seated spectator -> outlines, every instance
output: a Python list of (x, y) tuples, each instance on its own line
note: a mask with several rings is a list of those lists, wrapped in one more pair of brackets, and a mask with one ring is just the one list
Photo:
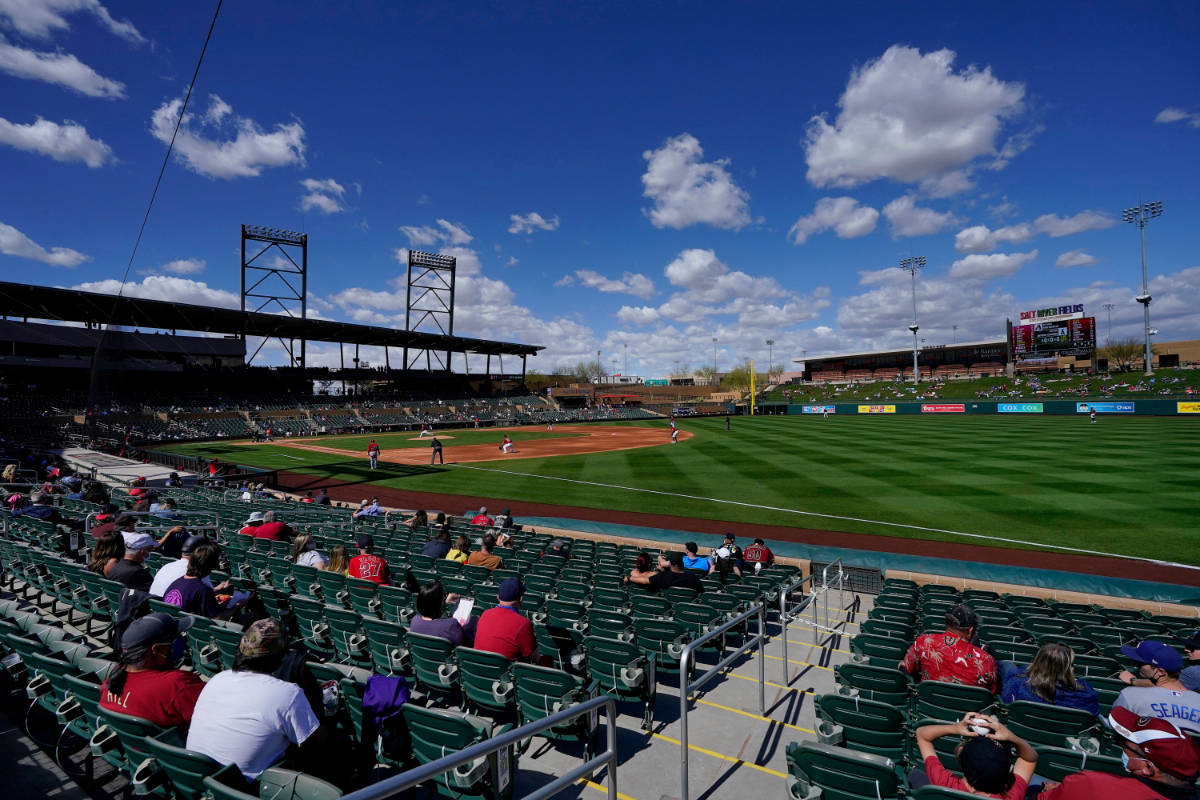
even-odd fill
[(900, 670), (921, 680), (929, 680), (985, 687), (994, 693), (998, 688), (997, 665), (992, 656), (971, 643), (978, 624), (978, 619), (974, 612), (965, 605), (957, 604), (946, 613), (946, 628), (943, 633), (925, 634), (918, 636), (898, 666)]
[(152, 575), (144, 565), (146, 559), (157, 544), (149, 534), (143, 533), (122, 534), (125, 550), (123, 558), (108, 570), (107, 578), (119, 582), (131, 589), (148, 592), (153, 580)]
[(1142, 716), (1121, 706), (1114, 706), (1105, 722), (1121, 742), (1121, 757), (1129, 776), (1087, 770), (1065, 777), (1061, 784), (1048, 783), (1039, 800), (1188, 800), (1196, 800), (1195, 782), (1200, 771), (1200, 747), (1175, 725), (1161, 718)]
[(504, 508), (501, 513), (494, 518), (493, 526), (501, 530), (510, 530), (514, 528), (514, 521), (509, 508)]
[[(924, 785), (934, 785), (983, 796), (1016, 800), (1025, 800), (1028, 783), (1035, 770), (1038, 755), (1031, 745), (1011, 732), (995, 717), (969, 711), (960, 722), (953, 724), (924, 725), (916, 729), (916, 738), (924, 768), (911, 771), (909, 781), (914, 789)], [(956, 748), (955, 754), (963, 776), (959, 777), (942, 765), (933, 743), (936, 739), (950, 735), (965, 737), (965, 741)], [(991, 729), (982, 735), (974, 730), (974, 724)]]
[(189, 556), (187, 571), (184, 576), (177, 579), (169, 586), (163, 596), (164, 602), (178, 607), (183, 611), (211, 618), (227, 618), (232, 610), (231, 595), (223, 594), (231, 589), (231, 583), (227, 580), (215, 586), (205, 580), (218, 565), (220, 552), (217, 546), (210, 543), (197, 546)]
[(119, 511), (117, 506), (110, 503), (104, 505), (103, 511), (95, 516), (95, 524), (91, 529), (91, 535), (98, 539), (103, 536), (116, 530), (116, 526), (115, 521), (118, 515)]
[(445, 559), (461, 563), (465, 563), (470, 553), (471, 538), (464, 534), (460, 534), (455, 541), (454, 545), (447, 553)]
[(166, 486), (172, 488), (182, 488), (184, 484), (181, 478), (177, 472), (171, 472), (165, 484)]
[(625, 580), (626, 583), (633, 583), (645, 586), (652, 592), (659, 592), (663, 589), (674, 586), (693, 589), (699, 592), (703, 592), (704, 588), (699, 576), (693, 573), (685, 572), (683, 566), (683, 555), (676, 552), (659, 554), (658, 572), (652, 573), (641, 573), (635, 568)]
[(1141, 717), (1163, 718), (1185, 731), (1200, 733), (1200, 693), (1188, 690), (1180, 680), (1182, 657), (1177, 650), (1159, 641), (1144, 640), (1135, 647), (1121, 646), (1121, 653), (1138, 664), (1138, 678), (1128, 671), (1122, 671), (1118, 677), (1130, 686), (1118, 695), (1114, 705), (1129, 709)]
[(412, 516), (403, 523), (407, 527), (412, 531), (423, 531), (429, 526), (427, 511), (421, 510), (417, 510)]
[(359, 508), (353, 513), (352, 518), (357, 519), (380, 516), (383, 514), (383, 509), (379, 506), (377, 498), (373, 498), (369, 500), (365, 498), (360, 504)]
[(685, 542), (685, 552), (683, 556), (683, 565), (685, 569), (698, 569), (708, 573), (711, 565), (708, 558), (699, 556), (698, 551), (698, 546), (694, 541)]
[(325, 569), (328, 571), (344, 575), (348, 575), (348, 570), (350, 558), (347, 549), (344, 545), (339, 544), (333, 546), (330, 551), (329, 561)]
[(544, 555), (551, 555), (560, 556), (564, 559), (569, 559), (571, 546), (568, 540), (560, 538), (555, 538), (550, 542), (549, 546)]
[(245, 630), (232, 669), (216, 674), (207, 684), (197, 700), (186, 744), (187, 749), (204, 754), (224, 765), (236, 764), (247, 780), (255, 780), (267, 768), (282, 759), (291, 745), (298, 745), (307, 772), (319, 773), (324, 761), (334, 754), (322, 751), (328, 735), (299, 686), (272, 676), (283, 662), (286, 650), (285, 636), (278, 622), (268, 618), (255, 622)]
[(483, 566), (492, 571), (503, 566), (503, 560), (498, 556), (494, 555), (493, 550), (496, 546), (496, 538), (490, 532), (483, 536), (480, 549), (468, 555), (465, 564)]
[(444, 617), (445, 606), (457, 603), (460, 598), (456, 593), (447, 594), (441, 582), (435, 579), (424, 584), (420, 587), (416, 601), (416, 614), (411, 621), (410, 632), (440, 637), (458, 645), (472, 646), (478, 619), (473, 616), (465, 626), (453, 617)]
[[(210, 540), (202, 535), (190, 535), (181, 546), (181, 556), (175, 561), (169, 563), (160, 568), (156, 574), (149, 590), (150, 595), (157, 598), (161, 598), (174, 581), (186, 575), (190, 555), (198, 546), (211, 544)], [(211, 581), (206, 577), (202, 579), (211, 586)]]
[(1098, 694), (1086, 681), (1076, 678), (1073, 671), (1074, 652), (1070, 647), (1059, 643), (1049, 643), (1042, 646), (1028, 667), (1019, 667), (1012, 662), (1002, 661), (998, 664), (1001, 681), (1001, 699), (1006, 704), (1018, 701), (1031, 701), (1084, 710), (1094, 715), (1099, 715)]
[(268, 511), (263, 514), (263, 521), (255, 530), (253, 535), (257, 538), (267, 539), (274, 541), (288, 541), (295, 533), (288, 525), (281, 521), (277, 521), (275, 511)]
[(632, 571), (637, 574), (648, 577), (656, 573), (657, 568), (654, 560), (648, 552), (640, 552), (636, 557)]
[(168, 558), (179, 558), (182, 554), (182, 545), (189, 535), (187, 529), (181, 525), (170, 527), (166, 532), (158, 541), (158, 549), (161, 554)]
[(708, 559), (710, 563), (709, 572), (717, 575), (723, 579), (731, 572), (741, 578), (742, 572), (741, 550), (733, 543), (733, 534), (727, 533), (721, 546), (712, 550)]
[(373, 537), (368, 534), (362, 534), (357, 538), (356, 543), (359, 553), (349, 561), (347, 573), (349, 577), (372, 581), (381, 584), (389, 583), (390, 577), (388, 565), (384, 559), (373, 554), (374, 543)]
[(103, 708), (141, 718), (163, 727), (187, 726), (192, 719), (194, 706), (205, 684), (196, 673), (178, 668), (188, 649), (183, 635), (195, 621), (186, 615), (176, 618), (169, 614), (160, 612), (148, 614), (130, 623), (121, 636), (118, 661), (101, 686), (99, 704)]
[(123, 535), (114, 531), (100, 537), (91, 549), (88, 567), (89, 571), (99, 574), (107, 579), (110, 575), (112, 569), (125, 557), (125, 547)]
[(1180, 681), (1188, 690), (1200, 692), (1200, 630), (1196, 630), (1190, 634), (1189, 638), (1185, 641), (1184, 648), (1190, 665), (1181, 670)]
[(444, 525), (424, 544), (421, 550), (421, 554), (436, 559), (441, 559), (445, 558), (451, 549), (451, 545), (448, 525)]
[(498, 605), (483, 612), (478, 621), (475, 634), (475, 648), (500, 654), (511, 661), (528, 660), (537, 649), (532, 622), (520, 612), (522, 598), (525, 592), (525, 585), (517, 578), (507, 578), (500, 585), (498, 592)]
[(292, 551), (292, 562), (302, 566), (308, 566), (324, 570), (328, 564), (327, 559), (317, 551), (315, 537), (311, 534), (305, 533), (297, 536), (293, 542)]
[(743, 554), (743, 560), (745, 564), (751, 565), (756, 574), (764, 568), (772, 566), (776, 558), (770, 548), (765, 545), (765, 541), (761, 538), (755, 538), (752, 545), (745, 550)]
[(314, 503), (317, 505), (321, 505), (330, 506), (332, 503), (330, 498), (326, 489), (322, 488), (315, 498)]
[(494, 525), (494, 521), (487, 513), (487, 507), (483, 506), (475, 516), (471, 520), (469, 524), (486, 527), (491, 527)]
[(239, 531), (240, 535), (256, 536), (257, 528), (263, 524), (264, 520), (264, 512), (252, 512), (249, 516), (244, 525)]

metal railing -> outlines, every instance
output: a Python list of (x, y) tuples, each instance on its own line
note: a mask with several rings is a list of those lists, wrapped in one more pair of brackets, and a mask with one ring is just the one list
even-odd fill
[[(163, 519), (171, 524), (165, 524), (149, 526), (139, 526), (134, 531), (138, 533), (148, 533), (158, 531), (166, 532), (176, 527), (183, 526), (191, 532), (212, 530), (215, 535), (220, 530), (220, 514), (214, 511), (181, 511), (177, 510), (169, 513), (177, 514), (183, 517), (205, 517), (212, 518), (214, 522), (205, 522), (195, 525), (187, 525), (185, 519), (175, 520), (166, 519), (158, 516), (158, 512), (121, 511), (112, 516), (126, 516), (153, 517), (157, 519)], [(90, 535), (97, 522), (97, 517), (104, 512), (89, 512), (85, 519), (85, 533)]]
[[(688, 800), (689, 753), (688, 736), (688, 708), (691, 692), (711, 680), (735, 660), (757, 646), (758, 652), (759, 714), (765, 717), (765, 656), (763, 649), (766, 639), (766, 603), (759, 603), (716, 628), (687, 643), (680, 656), (680, 737), (681, 759), (681, 800)], [(695, 649), (747, 621), (752, 617), (758, 617), (758, 630), (756, 635), (743, 643), (741, 647), (724, 657), (705, 673), (694, 679), (689, 679), (688, 666), (694, 656)]]
[[(601, 695), (438, 759), (343, 796), (342, 800), (383, 800), (397, 796), (404, 791), (477, 759), (512, 748), (522, 740), (586, 714), (597, 713), (602, 705), (606, 713), (607, 750), (524, 796), (521, 800), (542, 800), (553, 795), (582, 778), (589, 776), (602, 766), (607, 767), (609, 800), (617, 800), (617, 741), (616, 702), (611, 696)], [(506, 774), (509, 781), (514, 779), (510, 757)]]
[[(802, 624), (813, 627), (813, 646), (820, 644), (820, 632), (844, 633), (833, 627), (829, 603), (830, 590), (835, 587), (830, 582), (830, 572), (836, 569), (834, 576), (839, 594), (838, 613), (845, 607), (845, 572), (843, 563), (840, 558), (822, 568), (820, 586), (815, 579), (816, 572), (780, 588), (779, 624), (781, 628), (782, 664), (783, 684), (788, 684), (788, 626), (791, 621), (799, 619), (804, 609), (811, 609), (812, 621), (801, 620)], [(812, 584), (810, 593), (797, 603), (789, 607), (788, 600), (790, 594), (807, 582)]]

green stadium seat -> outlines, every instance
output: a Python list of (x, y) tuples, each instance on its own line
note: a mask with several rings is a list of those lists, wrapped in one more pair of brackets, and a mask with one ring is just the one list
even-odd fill
[(989, 714), (997, 699), (987, 688), (935, 681), (921, 681), (914, 685), (910, 714), (914, 718), (929, 718), (945, 722), (957, 722), (970, 710)]
[(1099, 734), (1101, 724), (1097, 718), (1084, 710), (1055, 706), (1050, 704), (1027, 701), (1016, 701), (1003, 708), (1004, 723), (1016, 734), (1035, 746), (1070, 747), (1067, 737), (1077, 738)]
[[(412, 743), (412, 754), (417, 764), (431, 763), (449, 753), (458, 751), (509, 730), (511, 725), (494, 726), (480, 718), (458, 712), (429, 708), (422, 708), (410, 702), (401, 707)], [(431, 781), (437, 788), (438, 794), (450, 800), (511, 800), (515, 770), (514, 755), (511, 749), (505, 749), (488, 755), (444, 774), (441, 778)]]
[(495, 715), (510, 713), (516, 710), (516, 693), (511, 672), (511, 663), (503, 656), (495, 653), (459, 646), (453, 651), (458, 670), (458, 681), (466, 704), (479, 712)]
[[(521, 725), (539, 720), (586, 700), (599, 695), (599, 684), (594, 681), (589, 685), (580, 677), (561, 670), (527, 664), (513, 664), (511, 676), (516, 688), (515, 699)], [(584, 760), (589, 759), (596, 753), (597, 715), (592, 713), (547, 730), (538, 735), (552, 741), (583, 742), (585, 751)], [(522, 752), (530, 745), (527, 740), (521, 747)]]
[(908, 649), (909, 643), (889, 636), (882, 636), (865, 633), (860, 633), (850, 640), (852, 656), (853, 660), (858, 663), (869, 663), (874, 666), (889, 667), (895, 668), (898, 663), (904, 658)]
[(179, 731), (171, 729), (157, 735), (144, 738), (142, 742), (151, 759), (140, 764), (133, 776), (134, 792), (140, 796), (157, 787), (160, 779), (167, 782), (174, 796), (179, 799), (200, 797), (204, 790), (204, 778), (220, 771), (224, 766), (204, 754), (187, 750), (185, 737)]
[(1127, 775), (1119, 757), (1090, 754), (1073, 749), (1044, 746), (1036, 746), (1038, 756), (1036, 775), (1049, 781), (1060, 782), (1066, 777), (1084, 770), (1103, 772), (1116, 775)]
[(144, 743), (145, 739), (162, 733), (165, 729), (146, 720), (137, 717), (116, 712), (97, 706), (97, 717), (99, 724), (89, 742), (89, 747), (93, 755), (100, 758), (128, 775), (132, 775), (137, 766), (151, 756)]
[(787, 791), (794, 800), (897, 800), (904, 796), (894, 761), (888, 758), (868, 753), (857, 753), (847, 749), (809, 741), (789, 743), (785, 751), (788, 767)]
[(245, 791), (246, 782), (236, 765), (231, 765), (203, 779), (204, 786), (212, 800), (337, 800), (343, 793), (335, 786), (305, 773), (274, 767), (265, 770), (249, 791)]
[(409, 632), (406, 639), (412, 666), (417, 684), (427, 693), (442, 698), (457, 691), (457, 678), (458, 668), (454, 658), (455, 645), (444, 638)]
[(907, 708), (912, 688), (912, 682), (909, 676), (892, 667), (880, 667), (867, 664), (843, 663), (834, 668), (836, 682), (840, 693), (847, 694), (854, 692), (866, 699), (887, 703), (898, 708)]
[(377, 674), (393, 676), (404, 674), (409, 661), (409, 656), (406, 642), (407, 628), (397, 622), (364, 617), (361, 622), (367, 637), (368, 649), (374, 669)]
[(643, 704), (643, 730), (651, 730), (657, 693), (656, 658), (643, 653), (633, 642), (590, 636), (585, 639), (587, 673), (604, 691), (618, 700)]
[(361, 667), (368, 667), (372, 665), (372, 659), (366, 634), (363, 625), (364, 618), (359, 613), (335, 606), (325, 606), (324, 615), (330, 629), (329, 634), (339, 661)]
[(825, 694), (815, 697), (815, 709), (818, 720), (817, 732), (818, 740), (824, 743), (841, 745), (857, 752), (871, 753), (893, 759), (898, 762), (905, 758), (907, 738), (907, 716), (903, 709), (887, 703), (836, 694)]
[(598, 636), (610, 639), (619, 639), (632, 642), (634, 637), (634, 626), (632, 617), (624, 613), (594, 607), (589, 609), (587, 614), (589, 635)]
[[(635, 643), (645, 655), (654, 657), (659, 671), (674, 675), (680, 671), (680, 658), (685, 645), (693, 638), (686, 625), (680, 622), (672, 620), (645, 618), (640, 619), (635, 616), (634, 620), (635, 630)], [(693, 660), (692, 669), (696, 668)]]

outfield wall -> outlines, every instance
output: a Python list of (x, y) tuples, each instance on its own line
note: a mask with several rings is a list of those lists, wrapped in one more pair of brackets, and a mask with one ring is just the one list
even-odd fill
[[(1181, 401), (1172, 399), (1149, 398), (1134, 400), (1088, 401), (1054, 400), (1032, 401), (953, 401), (836, 403), (827, 405), (813, 404), (786, 404), (786, 411), (787, 415), (857, 415), (890, 414), (911, 415), (954, 414), (1046, 415), (1087, 416), (1094, 407), (1098, 415), (1140, 415), (1200, 417), (1200, 401)], [(763, 404), (760, 409), (782, 409), (785, 404)]]

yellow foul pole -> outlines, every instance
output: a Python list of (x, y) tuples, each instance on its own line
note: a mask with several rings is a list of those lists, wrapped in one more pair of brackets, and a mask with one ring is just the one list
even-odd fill
[(752, 417), (755, 413), (755, 382), (754, 363), (752, 359), (750, 362), (750, 413)]

